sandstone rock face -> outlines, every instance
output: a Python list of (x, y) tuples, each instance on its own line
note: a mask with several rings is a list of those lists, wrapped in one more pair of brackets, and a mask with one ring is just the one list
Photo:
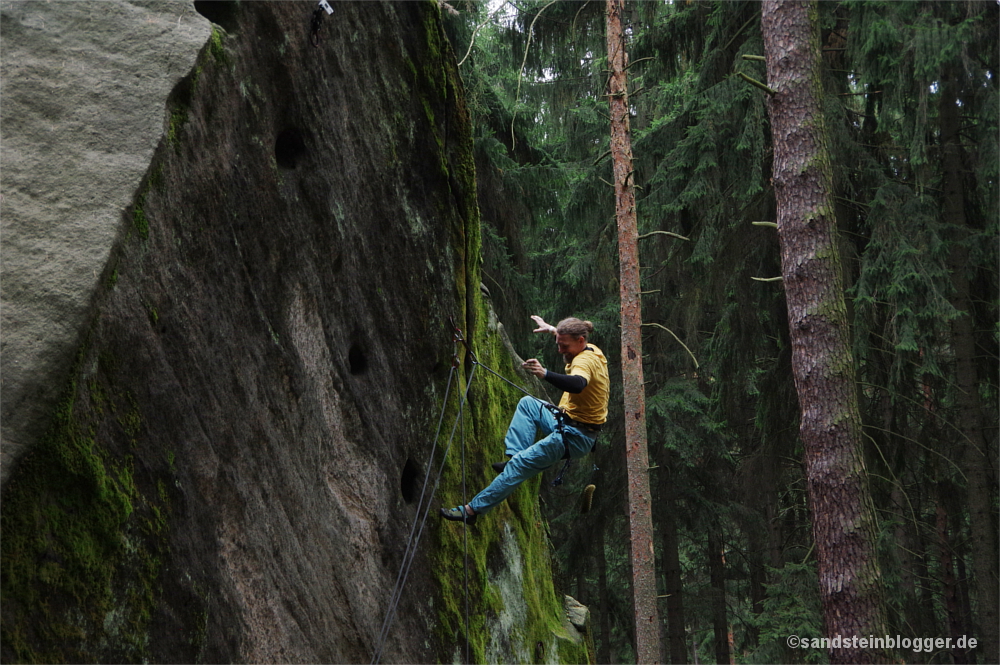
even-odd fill
[[(153, 144), (162, 136), (137, 186), (85, 191), (117, 215), (104, 244), (92, 244), (91, 296), (77, 297), (77, 327), (65, 320), (69, 351), (51, 352), (57, 404), (46, 411), (44, 436), (22, 434), (28, 452), (11, 469), (3, 490), (1, 657), (4, 662), (369, 662), (380, 647), (383, 662), (450, 661), (468, 637), (473, 658), (530, 652), (575, 663), (587, 656), (564, 635), (562, 597), (554, 591), (534, 483), (480, 521), (464, 545), (461, 525), (428, 523), (390, 630), (380, 637), (426, 477), (443, 479), (435, 506), (461, 500), (461, 459), (469, 457), (469, 488), (483, 485), (518, 394), (486, 375), (474, 379), (469, 404), (459, 411), (458, 395), (475, 368), (451, 327), (458, 324), (481, 360), (516, 380), (498, 321), (491, 320), (479, 288), (479, 233), (470, 126), (453, 53), (444, 36), (437, 2), (337, 2), (313, 46), (308, 28), (314, 2), (195, 2), (214, 24), (190, 69), (157, 105)], [(443, 409), (445, 433), (462, 417), (462, 445), (431, 463), (433, 435)], [(19, 237), (40, 213), (15, 219), (3, 238), (29, 254), (41, 253)], [(484, 625), (504, 625), (503, 648), (492, 649)], [(149, 18), (152, 4), (113, 6)], [(7, 25), (23, 8), (4, 5), (5, 65)], [(4, 284), (4, 301), (19, 304), (23, 293)], [(471, 615), (467, 632), (461, 597), (467, 588)], [(34, 185), (17, 184), (18, 200), (31, 198)], [(23, 362), (5, 347), (4, 362)], [(190, 6), (170, 3), (184, 17)]]
[(189, 73), (210, 32), (210, 22), (196, 12), (192, 3), (101, 1), (20, 1), (0, 3), (3, 57), (0, 69), (0, 162), (0, 233), (3, 239), (0, 278), (0, 371), (3, 377), (0, 416), (0, 485), (7, 479), (13, 463), (38, 434), (63, 385), (101, 275), (121, 225), (121, 215), (143, 177), (163, 133), (167, 97), (181, 78)]

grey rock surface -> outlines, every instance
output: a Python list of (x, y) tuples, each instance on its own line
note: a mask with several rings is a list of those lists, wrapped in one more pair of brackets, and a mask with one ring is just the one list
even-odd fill
[[(3, 423), (32, 443), (3, 484), (1, 662), (329, 662), (450, 662), (465, 626), (459, 586), (466, 577), (464, 550), (468, 542), (471, 616), (503, 619), (506, 654), (586, 663), (586, 653), (560, 625), (563, 599), (554, 589), (535, 481), (478, 524), (469, 538), (426, 510), (458, 499), (463, 486), (484, 486), (518, 392), (481, 373), (458, 409), (460, 377), (473, 367), (451, 336), (457, 324), (483, 364), (514, 378), (501, 324), (487, 313), (479, 286), (480, 236), (471, 123), (455, 58), (436, 2), (339, 2), (316, 40), (310, 39), (311, 2), (198, 2), (223, 32), (212, 32), (183, 77), (154, 102), (149, 161), (104, 147), (63, 149), (52, 136), (41, 150), (20, 130), (4, 149), (20, 169), (4, 174), (5, 253), (35, 259), (35, 277), (4, 261), (5, 328), (45, 301), (49, 314), (20, 344), (47, 348), (50, 376), (22, 367), (11, 414), (30, 402), (53, 428), (37, 441), (16, 422)], [(72, 185), (77, 198), (62, 198), (60, 181), (34, 185), (25, 174), (48, 158), (75, 177), (126, 154), (137, 170), (118, 185)], [(53, 3), (55, 10), (94, 6), (132, 18), (94, 44), (138, 34), (159, 17), (146, 5)], [(4, 33), (33, 30), (32, 5), (3, 5)], [(74, 121), (72, 104), (52, 121), (87, 135), (96, 120)], [(44, 262), (79, 254), (88, 262), (61, 265), (42, 283)], [(4, 61), (5, 71), (23, 67), (32, 39), (20, 34), (20, 55)], [(479, 629), (470, 641), (476, 661), (489, 661), (487, 638)], [(91, 88), (116, 87), (123, 79), (114, 68), (94, 78)], [(459, 430), (469, 465), (456, 446), (443, 464), (447, 433)], [(94, 96), (91, 115), (125, 115)], [(46, 389), (67, 397), (48, 407), (34, 404)], [(61, 51), (51, 51), (38, 69), (59, 68)], [(4, 349), (4, 362), (23, 362), (31, 354)], [(23, 91), (9, 108), (29, 106), (36, 99)], [(402, 593), (395, 593), (403, 566), (412, 564)], [(108, 221), (99, 243), (94, 218)]]
[(566, 616), (571, 625), (575, 627), (579, 632), (584, 633), (588, 632), (589, 628), (589, 608), (570, 596), (565, 596), (565, 602)]
[(211, 33), (211, 24), (187, 2), (68, 1), (17, 1), (0, 2), (0, 242), (0, 374), (2, 381), (0, 420), (0, 483), (6, 482), (12, 465), (41, 434), (61, 390), (65, 388), (75, 351), (85, 329), (87, 316), (112, 247), (122, 227), (125, 208), (131, 202), (166, 128), (166, 100), (180, 79), (188, 74)]

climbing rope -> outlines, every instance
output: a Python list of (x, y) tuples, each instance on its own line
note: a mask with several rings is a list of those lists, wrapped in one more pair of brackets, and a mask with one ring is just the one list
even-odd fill
[[(564, 425), (558, 407), (536, 396), (480, 362), (468, 342), (452, 319), (454, 349), (452, 366), (450, 370), (432, 447), (417, 507), (398, 575), (381, 629), (371, 665), (379, 665), (390, 629), (395, 617), (398, 605), (422, 536), (433, 498), (437, 490), (457, 430), (460, 426), (462, 478), (462, 506), (467, 505), (465, 427), (464, 420), (465, 408), (478, 366), (526, 395), (540, 402), (556, 416), (556, 430), (562, 434)], [(466, 349), (472, 366), (465, 388), (459, 399), (458, 415), (453, 426), (446, 446), (429, 497), (427, 490), (456, 370), (460, 365), (457, 346), (461, 343)], [(469, 663), (470, 657), (469, 627), (470, 623), (468, 565), (468, 525), (463, 521), (465, 616), (465, 660)], [(553, 485), (560, 484), (569, 463), (568, 450), (566, 463)]]
[(569, 456), (570, 452), (564, 436), (564, 429), (565, 425), (562, 418), (563, 414), (559, 407), (549, 402), (534, 395), (524, 388), (509, 380), (487, 366), (479, 362), (475, 354), (469, 345), (462, 339), (461, 341), (465, 344), (471, 360), (474, 366), (479, 366), (511, 386), (522, 392), (526, 395), (540, 402), (542, 406), (551, 412), (555, 419), (556, 425), (555, 429), (559, 434), (566, 448), (566, 452), (565, 461), (562, 468), (555, 479), (551, 482), (552, 486), (557, 486), (562, 484), (564, 475), (570, 466), (572, 461)]
[[(463, 531), (463, 562), (464, 578), (463, 582), (464, 592), (465, 634), (465, 663), (471, 663), (470, 652), (469, 627), (470, 610), (469, 603), (469, 575), (468, 552), (468, 525), (464, 519), (462, 523)], [(466, 481), (466, 451), (465, 424), (460, 407), (461, 431), (461, 443), (462, 491), (462, 510), (464, 511), (468, 501)], [(471, 385), (471, 372), (469, 384)], [(476, 367), (473, 366), (473, 373)]]
[(569, 456), (570, 452), (564, 436), (564, 429), (563, 414), (559, 407), (549, 402), (534, 395), (524, 388), (509, 380), (487, 366), (479, 362), (475, 354), (467, 343), (465, 344), (471, 360), (475, 366), (479, 366), (511, 386), (515, 388), (531, 398), (541, 402), (542, 406), (551, 412), (555, 418), (556, 424), (555, 430), (559, 433), (561, 439), (566, 447), (566, 454), (565, 461), (562, 468), (555, 479), (550, 484), (555, 487), (562, 484), (564, 475), (570, 466), (572, 461)]
[[(461, 341), (460, 332), (456, 328), (455, 350), (432, 448), (414, 519), (395, 586), (389, 601), (387, 612), (381, 629), (372, 663), (376, 665), (380, 662), (391, 625), (394, 620), (400, 599), (421, 538), (431, 506), (431, 502), (439, 484), (458, 426), (462, 423), (463, 472), (463, 501), (465, 492), (464, 485), (465, 472), (464, 463), (464, 408), (467, 401), (475, 373), (476, 365), (474, 365), (467, 381), (466, 390), (460, 395), (458, 416), (452, 428), (430, 495), (427, 496), (431, 470), (433, 466), (456, 369), (459, 365), (456, 345)], [(468, 657), (468, 628), (469, 624), (467, 567), (467, 539), (466, 542), (466, 585), (466, 652)]]

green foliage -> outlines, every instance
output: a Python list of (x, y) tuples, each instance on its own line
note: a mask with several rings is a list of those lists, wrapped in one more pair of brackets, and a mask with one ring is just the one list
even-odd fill
[(817, 649), (806, 649), (794, 652), (786, 646), (789, 636), (796, 636), (802, 639), (811, 639), (824, 636), (822, 617), (818, 589), (815, 581), (817, 573), (814, 562), (800, 563), (787, 563), (779, 569), (769, 569), (769, 575), (773, 582), (765, 585), (768, 593), (762, 603), (762, 611), (750, 620), (760, 632), (759, 641), (761, 646), (750, 654), (744, 662), (751, 663), (803, 662), (808, 663), (828, 663), (825, 651)]
[[(937, 221), (936, 206), (928, 196), (915, 196), (912, 189), (895, 183), (887, 183), (874, 194), (867, 220), (871, 233), (871, 241), (862, 261), (860, 275), (851, 292), (854, 297), (856, 317), (867, 330), (877, 331), (882, 342), (893, 350), (889, 375), (894, 386), (899, 386), (916, 372), (941, 377), (943, 371), (935, 354), (920, 353), (924, 349), (933, 348), (942, 334), (946, 334), (949, 322), (961, 315), (950, 302), (951, 284), (947, 263), (951, 246), (945, 239), (946, 227)], [(854, 353), (863, 362), (872, 355), (871, 338), (859, 335)], [(878, 331), (878, 312), (887, 307), (896, 314)]]
[[(795, 563), (811, 545), (797, 434), (798, 417), (782, 285), (750, 280), (780, 275), (780, 252), (775, 231), (749, 222), (774, 219), (766, 96), (736, 77), (737, 72), (765, 81), (764, 64), (741, 56), (763, 54), (759, 2), (635, 3), (630, 14), (630, 89), (643, 91), (630, 100), (640, 231), (666, 230), (688, 237), (688, 242), (656, 236), (641, 243), (644, 320), (670, 329), (698, 360), (698, 368), (672, 335), (652, 326), (643, 337), (649, 440), (662, 468), (669, 468), (680, 511), (685, 592), (697, 605), (706, 582), (703, 548), (690, 546), (714, 522), (721, 523), (731, 550), (727, 601), (739, 651), (752, 662), (823, 661), (825, 653), (784, 650), (786, 634), (821, 635), (814, 567)], [(831, 139), (841, 248), (875, 499), (882, 515), (914, 529), (928, 528), (919, 516), (934, 501), (919, 489), (926, 474), (957, 474), (957, 456), (940, 441), (941, 431), (957, 432), (953, 325), (974, 316), (980, 360), (990, 366), (977, 380), (987, 423), (996, 421), (998, 335), (998, 113), (996, 3), (903, 3), (854, 0), (819, 4), (824, 56), (825, 113)], [(474, 21), (483, 25), (462, 72), (476, 100), (479, 161), (523, 199), (516, 223), (498, 224), (483, 243), (491, 247), (488, 274), (504, 275), (503, 299), (522, 306), (500, 312), (502, 320), (537, 312), (550, 319), (573, 313), (595, 321), (598, 342), (617, 366), (617, 269), (607, 141), (603, 31), (599, 7), (532, 0), (489, 19), (482, 9)], [(944, 217), (939, 118), (945, 77), (956, 77), (961, 120), (966, 228)], [(600, 471), (593, 519), (604, 518), (617, 539), (628, 539), (619, 517), (624, 477), (616, 451), (621, 444), (619, 389), (613, 386), (611, 419), (597, 456)], [(568, 499), (549, 491), (549, 516), (565, 575), (584, 569), (586, 586), (599, 583), (587, 557), (604, 556), (610, 569), (622, 569), (628, 553), (609, 546), (597, 554), (575, 534)], [(629, 598), (604, 589), (612, 614), (609, 638), (620, 658), (629, 658)], [(688, 602), (685, 609), (704, 658), (713, 657), (709, 612)], [(969, 258), (959, 270), (974, 290), (970, 312), (956, 308), (955, 258), (958, 253)], [(928, 556), (918, 552), (913, 559), (885, 559), (886, 579), (900, 579), (900, 568), (920, 565)], [(763, 569), (761, 533), (784, 564)], [(586, 483), (594, 472), (579, 470), (575, 482)]]
[(726, 433), (724, 424), (714, 420), (711, 399), (700, 391), (696, 383), (689, 379), (678, 377), (664, 381), (655, 394), (647, 396), (647, 410), (650, 421), (647, 426), (667, 450), (671, 452), (681, 465), (697, 467), (706, 455), (710, 453), (729, 460), (729, 452), (724, 440)]

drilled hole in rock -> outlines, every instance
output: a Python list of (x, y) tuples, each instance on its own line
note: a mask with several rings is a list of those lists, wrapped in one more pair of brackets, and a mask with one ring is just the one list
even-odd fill
[(419, 478), (419, 470), (417, 466), (411, 459), (407, 459), (402, 472), (401, 479), (401, 491), (404, 501), (409, 504), (414, 502), (417, 497)]
[(350, 348), (348, 356), (349, 369), (351, 374), (356, 375), (363, 373), (367, 368), (367, 357), (364, 351), (356, 344)]
[(237, 3), (233, 0), (195, 0), (194, 7), (196, 11), (210, 21), (222, 27), (228, 32), (234, 32), (237, 27)]
[(306, 154), (306, 147), (302, 134), (296, 129), (288, 129), (281, 132), (278, 136), (275, 143), (275, 159), (279, 167), (290, 169), (294, 169), (299, 161)]

